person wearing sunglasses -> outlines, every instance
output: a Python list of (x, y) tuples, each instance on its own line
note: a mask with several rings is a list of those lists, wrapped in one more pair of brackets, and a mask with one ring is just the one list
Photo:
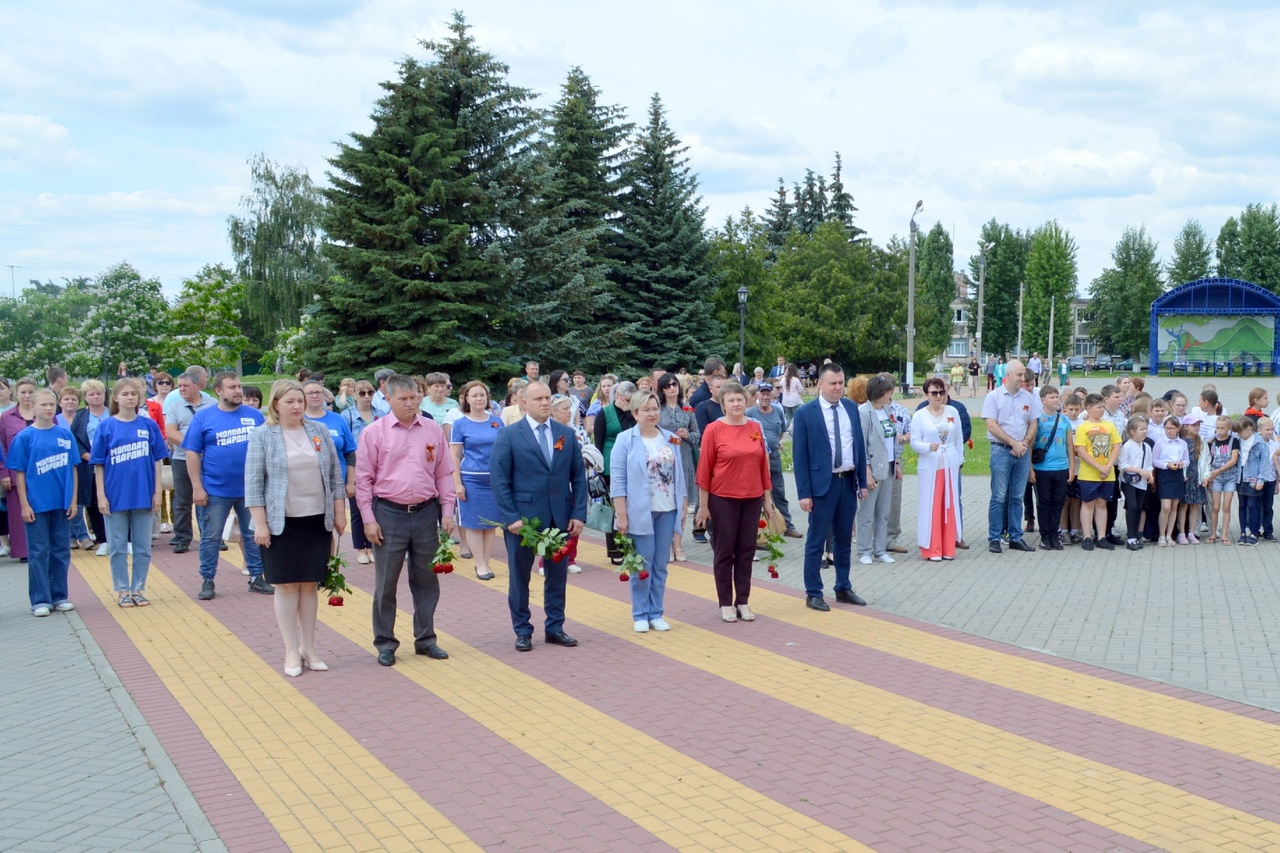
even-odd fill
[(928, 406), (916, 411), (912, 419), (911, 444), (918, 456), (918, 489), (920, 510), (917, 524), (918, 542), (923, 559), (934, 562), (954, 559), (957, 543), (961, 538), (962, 517), (959, 501), (959, 472), (964, 456), (963, 431), (958, 411), (949, 402), (945, 381), (939, 377), (932, 377), (923, 384)]

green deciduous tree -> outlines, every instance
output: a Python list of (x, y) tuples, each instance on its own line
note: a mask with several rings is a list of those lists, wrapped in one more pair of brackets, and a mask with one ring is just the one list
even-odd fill
[(138, 271), (126, 262), (121, 262), (98, 276), (86, 294), (92, 300), (82, 319), (69, 333), (84, 349), (80, 355), (68, 356), (65, 367), (76, 375), (115, 376), (118, 362), (124, 361), (132, 371), (139, 372), (154, 360), (168, 327), (167, 306), (158, 278), (144, 279)]
[[(1010, 353), (1015, 349), (1017, 341), (1019, 289), (1025, 278), (1026, 263), (1030, 245), (1030, 235), (992, 220), (982, 227), (980, 242), (990, 244), (986, 254), (987, 260), (984, 292), (985, 300), (983, 335), (981, 345), (984, 352), (998, 354)], [(980, 267), (980, 254), (976, 253), (969, 260), (970, 277), (975, 283), (979, 281)], [(971, 327), (975, 334), (979, 307), (975, 300), (969, 312)]]
[(917, 250), (916, 353), (921, 356), (920, 363), (929, 368), (937, 355), (945, 351), (952, 336), (953, 327), (951, 305), (957, 292), (954, 274), (953, 244), (950, 236), (939, 222), (919, 242)]
[(1172, 287), (1209, 277), (1213, 260), (1213, 247), (1198, 219), (1190, 218), (1173, 241), (1173, 256), (1166, 266), (1166, 275), (1168, 283)]
[(244, 283), (232, 272), (219, 264), (206, 266), (193, 277), (184, 281), (181, 293), (170, 311), (170, 330), (161, 347), (161, 354), (169, 363), (200, 364), (215, 370), (222, 368), (236, 369), (248, 341), (242, 330), (241, 306), (244, 300)]
[(244, 282), (242, 322), (255, 348), (271, 347), (279, 330), (297, 326), (302, 312), (309, 307), (318, 284), (332, 274), (332, 266), (321, 251), (324, 198), (303, 167), (279, 165), (258, 152), (249, 161), (252, 184), (251, 192), (240, 199), (243, 215), (228, 217), (228, 232), (238, 277)]
[(1249, 204), (1241, 214), (1239, 225), (1241, 278), (1265, 287), (1273, 292), (1280, 292), (1280, 214), (1275, 203), (1268, 206), (1260, 204)]
[(722, 340), (722, 329), (713, 314), (712, 299), (715, 287), (710, 268), (703, 210), (696, 179), (688, 165), (687, 150), (670, 128), (660, 97), (655, 94), (651, 99), (647, 121), (632, 141), (623, 175), (627, 188), (622, 198), (623, 219), (614, 279), (626, 319), (639, 321), (633, 333), (642, 367), (663, 366), (671, 369), (701, 361)]
[[(1029, 351), (1047, 354), (1050, 348), (1056, 357), (1070, 354), (1072, 336), (1071, 319), (1071, 300), (1075, 297), (1078, 276), (1077, 261), (1077, 247), (1074, 240), (1054, 219), (1035, 230), (1028, 253), (1025, 277), (1026, 285), (1024, 304), (1024, 348)], [(1052, 348), (1048, 345), (1051, 301), (1055, 306)]]
[(723, 342), (707, 351), (704, 355), (733, 356), (725, 360), (731, 364), (736, 358), (740, 320), (737, 292), (741, 286), (748, 289), (748, 309), (746, 315), (745, 356), (751, 364), (771, 364), (778, 354), (786, 355), (776, 335), (775, 319), (779, 310), (791, 310), (778, 295), (771, 273), (773, 257), (772, 232), (769, 225), (757, 218), (748, 206), (735, 218), (731, 217), (710, 237), (709, 260), (718, 285), (713, 300), (715, 316), (724, 332)]
[(340, 273), (318, 288), (317, 312), (305, 335), (307, 357), (338, 371), (356, 371), (380, 363), (417, 371), (432, 369), (495, 379), (514, 369), (515, 342), (503, 338), (514, 305), (515, 269), (508, 253), (510, 230), (518, 218), (518, 202), (527, 184), (529, 138), (536, 129), (528, 92), (507, 82), (508, 68), (476, 45), (460, 12), (454, 16), (447, 40), (422, 44), (433, 57), (428, 64), (409, 57), (400, 62), (396, 80), (385, 82), (369, 134), (353, 134), (330, 162), (334, 168), (324, 227), (332, 241), (325, 249)]
[(1112, 253), (1113, 265), (1090, 284), (1093, 320), (1090, 330), (1101, 351), (1136, 357), (1149, 349), (1150, 305), (1163, 291), (1156, 242), (1148, 236), (1144, 226), (1126, 228)]
[(1239, 224), (1234, 217), (1229, 217), (1224, 223), (1220, 230), (1215, 246), (1216, 268), (1216, 275), (1225, 278), (1241, 278), (1243, 271)]

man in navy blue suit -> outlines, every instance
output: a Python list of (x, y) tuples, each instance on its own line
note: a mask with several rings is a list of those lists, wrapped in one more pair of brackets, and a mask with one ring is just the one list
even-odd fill
[(831, 610), (822, 597), (821, 560), (828, 533), (834, 534), (835, 587), (835, 600), (856, 605), (867, 604), (853, 591), (850, 580), (853, 524), (856, 518), (858, 500), (867, 496), (867, 472), (866, 449), (856, 405), (844, 397), (844, 373), (839, 365), (829, 361), (818, 373), (819, 397), (797, 409), (793, 423), (793, 457), (800, 509), (810, 514), (805, 548), (804, 571), (807, 607), (820, 611)]
[[(573, 430), (550, 419), (552, 393), (545, 383), (534, 379), (523, 391), (527, 415), (498, 433), (491, 455), (491, 483), (501, 514), (509, 568), (509, 604), (518, 651), (531, 651), (533, 626), (530, 621), (529, 586), (535, 555), (532, 549), (521, 546), (520, 531), (525, 519), (538, 519), (540, 529), (557, 528), (573, 536), (583, 530), (587, 508), (587, 489), (584, 462)], [(563, 632), (568, 562), (563, 559), (546, 563), (544, 588), (545, 642), (556, 645), (576, 646), (578, 641)]]

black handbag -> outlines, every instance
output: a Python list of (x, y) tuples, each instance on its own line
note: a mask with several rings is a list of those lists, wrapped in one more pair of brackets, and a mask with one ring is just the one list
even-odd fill
[(1061, 416), (1060, 414), (1055, 416), (1054, 426), (1044, 447), (1037, 446), (1032, 448), (1031, 455), (1031, 463), (1034, 465), (1043, 463), (1047, 456), (1048, 447), (1051, 446), (1055, 438)]

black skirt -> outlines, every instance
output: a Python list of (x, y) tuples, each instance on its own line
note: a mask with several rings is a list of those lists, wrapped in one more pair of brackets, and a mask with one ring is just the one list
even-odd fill
[(272, 584), (305, 583), (319, 583), (324, 580), (331, 549), (332, 534), (325, 528), (325, 514), (311, 516), (286, 518), (283, 532), (277, 535), (272, 534), (270, 547), (260, 549), (266, 580)]
[(1175, 500), (1182, 501), (1185, 495), (1186, 483), (1186, 469), (1172, 470), (1155, 468), (1156, 486), (1156, 497), (1161, 500)]

